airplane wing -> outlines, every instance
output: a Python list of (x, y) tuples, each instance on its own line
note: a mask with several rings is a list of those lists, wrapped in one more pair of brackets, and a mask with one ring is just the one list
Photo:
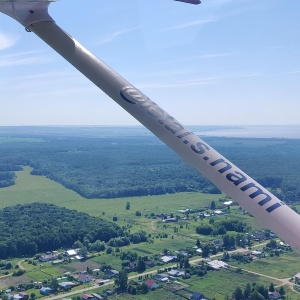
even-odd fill
[(199, 0), (173, 0), (176, 1), (182, 2), (186, 3), (193, 4), (197, 5), (201, 3), (201, 1)]

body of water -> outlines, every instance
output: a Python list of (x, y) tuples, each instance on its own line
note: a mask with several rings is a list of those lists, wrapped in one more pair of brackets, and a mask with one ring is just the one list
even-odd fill
[(201, 126), (196, 126), (198, 127), (194, 129), (194, 133), (200, 136), (209, 136), (228, 137), (232, 137), (255, 138), (281, 138), (296, 139), (300, 139), (300, 125), (295, 125), (291, 126), (241, 126), (223, 127), (219, 127), (215, 129), (207, 130), (201, 130)]
[[(138, 126), (16, 126), (8, 127), (0, 126), (0, 136), (34, 137), (49, 136), (53, 136), (57, 137), (61, 136), (70, 137), (87, 137), (92, 138), (115, 137), (121, 136), (126, 137), (152, 136), (152, 134), (149, 130), (139, 124)], [(300, 139), (300, 125), (286, 126), (234, 126), (188, 125), (187, 128), (196, 134), (200, 136), (234, 137), (249, 138), (279, 138)]]

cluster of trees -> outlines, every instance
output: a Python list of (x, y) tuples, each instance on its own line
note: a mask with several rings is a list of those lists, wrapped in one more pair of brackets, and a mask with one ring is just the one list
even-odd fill
[(0, 259), (5, 259), (11, 257), (32, 256), (38, 253), (64, 248), (73, 247), (81, 249), (82, 255), (88, 251), (95, 251), (97, 252), (106, 250), (112, 252), (112, 246), (117, 248), (129, 245), (131, 243), (136, 244), (148, 241), (148, 234), (142, 230), (131, 234), (125, 227), (121, 228), (116, 224), (97, 217), (92, 217), (88, 214), (62, 208), (56, 206), (51, 204), (39, 203), (31, 203), (33, 204), (19, 205), (5, 208), (0, 211)]
[[(134, 270), (140, 273), (144, 272), (146, 269), (146, 261), (148, 261), (151, 259), (147, 256), (138, 256), (138, 254), (136, 252), (132, 251), (129, 251), (125, 252), (121, 252), (119, 257), (122, 261), (121, 265), (122, 265), (123, 270), (129, 272)], [(132, 265), (132, 267), (129, 266)]]
[(148, 285), (144, 282), (140, 284), (136, 285), (132, 285), (128, 284), (128, 275), (126, 271), (123, 270), (119, 272), (118, 276), (115, 280), (115, 284), (118, 288), (117, 287), (118, 292), (126, 292), (133, 295), (140, 294), (144, 294), (148, 293), (149, 289)]
[(196, 233), (203, 235), (215, 235), (213, 236), (219, 235), (223, 235), (227, 233), (227, 231), (242, 232), (244, 232), (249, 229), (249, 225), (248, 227), (245, 222), (243, 222), (236, 220), (229, 219), (216, 223), (212, 221), (208, 224), (201, 225), (196, 227)]
[[(139, 196), (191, 191), (198, 191), (210, 193), (221, 193), (217, 188), (184, 163), (169, 149), (154, 137), (150, 136), (142, 136), (90, 138), (72, 138), (61, 136), (44, 136), (45, 143), (28, 142), (24, 143), (6, 143), (1, 150), (0, 164), (29, 165), (33, 167), (32, 175), (44, 175), (77, 192), (87, 198), (109, 198)], [(205, 139), (228, 158), (265, 186), (270, 188), (272, 192), (284, 201), (293, 202), (300, 198), (300, 166), (296, 163), (300, 147), (300, 140), (282, 140), (211, 138)], [(125, 207), (130, 210), (130, 204)]]
[[(268, 288), (262, 285), (256, 283), (252, 283), (252, 285), (248, 282), (244, 290), (243, 288), (237, 287), (233, 293), (232, 297), (236, 300), (261, 300), (270, 299), (268, 293), (269, 292), (274, 292), (275, 290), (274, 285), (272, 282)], [(285, 293), (284, 288), (281, 286), (279, 291), (278, 292), (283, 296)], [(229, 299), (228, 295), (225, 298)]]
[(14, 185), (15, 183), (14, 179), (16, 178), (15, 171), (23, 170), (22, 169), (22, 167), (17, 165), (11, 164), (0, 164), (0, 188), (2, 188)]
[(0, 211), (0, 258), (3, 259), (10, 257), (32, 256), (40, 252), (44, 252), (58, 249), (64, 247), (71, 247), (77, 240), (86, 245), (96, 243), (107, 242), (113, 238), (124, 236), (124, 232), (117, 224), (106, 221), (98, 217), (92, 217), (87, 214), (61, 208), (51, 204), (33, 203), (34, 204), (20, 205), (5, 208)]

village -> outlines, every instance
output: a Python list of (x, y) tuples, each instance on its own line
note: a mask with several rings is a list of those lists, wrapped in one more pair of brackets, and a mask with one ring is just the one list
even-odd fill
[[(130, 263), (131, 268), (129, 273), (120, 270), (114, 269), (109, 265), (101, 265), (97, 268), (91, 269), (85, 263), (89, 261), (89, 257), (82, 256), (80, 249), (70, 249), (64, 252), (54, 251), (40, 255), (35, 264), (42, 268), (45, 264), (55, 266), (69, 264), (75, 261), (79, 263), (86, 268), (73, 272), (66, 272), (60, 276), (44, 282), (34, 282), (34, 287), (37, 292), (28, 294), (20, 285), (14, 289), (8, 289), (2, 292), (2, 299), (26, 300), (31, 299), (35, 299), (43, 297), (50, 298), (54, 295), (58, 295), (68, 293), (77, 294), (76, 290), (81, 288), (91, 290), (90, 293), (83, 292), (80, 296), (76, 295), (76, 299), (91, 300), (95, 300), (108, 299), (114, 295), (119, 293), (118, 285), (122, 277), (126, 273), (126, 287), (128, 292), (134, 295), (141, 293), (143, 294), (162, 288), (177, 294), (181, 294), (183, 299), (200, 300), (209, 299), (205, 295), (198, 291), (191, 290), (186, 282), (193, 276), (203, 277), (208, 272), (219, 271), (223, 269), (234, 271), (238, 268), (231, 264), (232, 259), (246, 260), (250, 261), (262, 259), (275, 251), (282, 253), (289, 250), (289, 246), (281, 241), (269, 240), (267, 245), (271, 244), (276, 247), (271, 250), (265, 247), (260, 247), (260, 245), (266, 245), (266, 239), (262, 232), (257, 232), (253, 237), (259, 243), (252, 249), (245, 249), (239, 248), (235, 250), (220, 253), (204, 258), (202, 256), (202, 249), (196, 245), (192, 249), (178, 250), (173, 252), (169, 251), (160, 254), (161, 265), (157, 268), (151, 261), (143, 261), (143, 270), (139, 273), (137, 273), (139, 261), (134, 261)], [(268, 299), (282, 299), (282, 295), (278, 290), (269, 291)], [(300, 273), (296, 273), (290, 282), (294, 284), (300, 284)], [(222, 246), (219, 240), (214, 240), (215, 245)], [(101, 292), (93, 292), (93, 290), (98, 291), (100, 287)]]

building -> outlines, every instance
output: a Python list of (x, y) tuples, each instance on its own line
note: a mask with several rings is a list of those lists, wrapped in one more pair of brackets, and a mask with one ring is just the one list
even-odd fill
[(40, 294), (46, 296), (50, 295), (53, 291), (50, 287), (42, 287), (40, 290)]
[(176, 277), (183, 276), (185, 275), (185, 271), (173, 269), (171, 270), (167, 273), (171, 276)]
[(83, 294), (82, 297), (83, 300), (90, 300), (94, 299), (94, 296), (89, 294)]
[(76, 284), (72, 282), (60, 282), (59, 285), (62, 289), (67, 290), (68, 290), (75, 286)]
[(157, 274), (155, 275), (154, 275), (153, 279), (159, 281), (164, 282), (168, 282), (169, 280), (168, 275), (166, 274)]
[(46, 255), (40, 256), (39, 259), (40, 262), (47, 262), (56, 260), (58, 257), (58, 255), (56, 254), (48, 254)]
[(150, 290), (154, 290), (158, 288), (159, 286), (155, 281), (151, 279), (147, 279), (145, 282), (147, 286), (148, 286)]
[(73, 249), (69, 250), (68, 250), (65, 252), (66, 256), (70, 257), (75, 256), (77, 255), (77, 251)]
[(218, 260), (212, 260), (214, 261), (210, 261), (206, 263), (212, 268), (216, 270), (220, 270), (222, 268), (229, 268), (229, 265), (226, 263), (222, 261)]
[(299, 272), (294, 276), (294, 280), (296, 284), (300, 284), (300, 273)]
[(174, 261), (176, 261), (177, 257), (175, 256), (162, 256), (161, 259), (164, 263), (168, 263)]
[(101, 295), (94, 293), (91, 295), (95, 298), (93, 299), (100, 300), (104, 299)]
[(271, 299), (276, 300), (281, 298), (281, 294), (279, 292), (275, 291), (273, 292), (268, 292), (268, 296), (270, 300)]
[(17, 294), (11, 295), (10, 293), (10, 297), (7, 293), (8, 299), (13, 298), (15, 300), (27, 300), (29, 299), (29, 295), (25, 292), (20, 292)]
[(112, 278), (118, 275), (119, 273), (119, 271), (115, 270), (107, 269), (103, 271), (105, 272), (104, 273), (108, 278)]
[(75, 279), (82, 284), (85, 283), (91, 282), (93, 278), (92, 276), (85, 274), (81, 274)]

